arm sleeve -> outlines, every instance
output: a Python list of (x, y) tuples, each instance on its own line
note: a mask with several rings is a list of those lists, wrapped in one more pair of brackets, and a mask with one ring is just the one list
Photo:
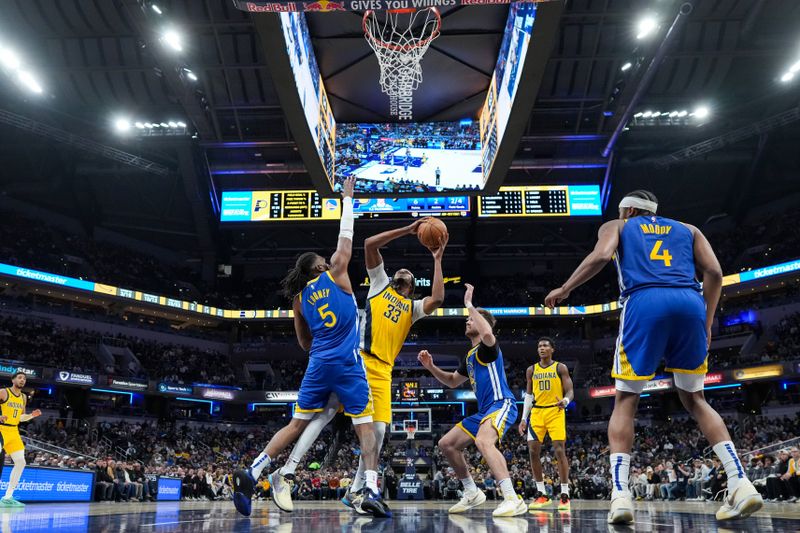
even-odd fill
[(477, 353), (477, 357), (480, 362), (484, 364), (488, 364), (494, 362), (498, 357), (499, 351), (497, 342), (494, 346), (487, 346), (481, 342)]
[(534, 396), (531, 394), (525, 393), (524, 405), (522, 421), (523, 420), (527, 421), (530, 415), (534, 401)]
[(429, 315), (425, 313), (423, 300), (414, 300), (412, 307), (413, 307), (412, 312), (412, 324), (421, 319)]
[(466, 357), (462, 357), (458, 368), (456, 371), (457, 372), (463, 376), (468, 377), (469, 375), (467, 368), (466, 361)]
[(390, 280), (385, 270), (383, 262), (372, 269), (367, 270), (370, 282), (370, 287), (368, 293), (368, 299), (378, 294), (386, 288), (389, 284)]

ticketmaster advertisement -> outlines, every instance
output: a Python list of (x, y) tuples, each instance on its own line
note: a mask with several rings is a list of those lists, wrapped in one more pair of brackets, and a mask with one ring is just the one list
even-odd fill
[[(28, 466), (24, 471), (21, 480), (14, 493), (14, 498), (23, 502), (88, 502), (92, 501), (94, 481), (94, 473), (90, 471), (82, 471), (33, 467)], [(8, 467), (3, 469), (2, 477), (0, 479), (0, 489), (4, 494), (7, 489), (12, 468)]]

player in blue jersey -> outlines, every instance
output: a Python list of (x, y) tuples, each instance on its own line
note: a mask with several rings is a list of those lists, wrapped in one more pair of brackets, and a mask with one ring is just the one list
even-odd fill
[(517, 410), (515, 397), (506, 380), (502, 353), (493, 332), (495, 320), (490, 312), (474, 306), (472, 302), (473, 287), (467, 283), (464, 302), (469, 313), (465, 334), (473, 345), (455, 372), (446, 372), (434, 364), (430, 353), (426, 349), (419, 353), (418, 360), (435, 378), (448, 387), (455, 388), (469, 380), (478, 401), (478, 413), (464, 419), (439, 440), (438, 445), (463, 484), (464, 490), (462, 499), (449, 509), (449, 513), (461, 513), (485, 503), (486, 497), (476, 486), (462, 452), (474, 441), (502, 491), (503, 501), (493, 512), (493, 516), (504, 517), (521, 515), (527, 513), (527, 506), (520, 496), (515, 493), (505, 458), (496, 446), (507, 430), (517, 419)]
[(328, 264), (324, 258), (312, 252), (302, 254), (283, 281), (284, 295), (292, 299), (296, 336), (301, 347), (309, 352), (309, 363), (300, 387), (293, 417), (289, 424), (277, 432), (249, 468), (234, 473), (234, 502), (238, 511), (246, 516), (250, 515), (254, 487), (263, 470), (287, 447), (298, 438), (315, 414), (323, 411), (332, 393), (336, 394), (347, 416), (351, 417), (361, 446), (361, 452), (366, 468), (366, 486), (357, 499), (358, 509), (380, 517), (390, 517), (391, 513), (381, 497), (377, 484), (377, 450), (372, 417), (373, 411), (372, 398), (363, 362), (358, 350), (359, 338), (358, 309), (347, 270), (352, 253), (353, 225), (353, 193), (355, 178), (344, 181), (342, 217), (337, 249)]
[[(563, 286), (553, 290), (544, 301), (551, 308), (567, 298), (573, 290), (600, 272), (606, 263), (613, 259), (617, 267), (621, 296), (620, 328), (611, 376), (616, 379), (616, 399), (608, 429), (613, 487), (611, 509), (608, 520), (611, 524), (633, 523), (633, 509), (629, 485), (630, 454), (634, 436), (634, 420), (640, 395), (645, 385), (654, 375), (662, 359), (666, 361), (666, 371), (672, 372), (681, 402), (695, 420), (724, 466), (728, 480), (728, 495), (715, 517), (720, 520), (748, 517), (763, 506), (762, 497), (747, 478), (723, 419), (705, 400), (703, 390), (714, 314), (721, 294), (722, 274), (718, 261), (708, 241), (696, 227), (656, 215), (658, 200), (651, 192), (639, 190), (626, 195), (619, 204), (619, 219), (602, 224), (594, 251), (582, 262)], [(702, 288), (695, 276), (697, 271), (703, 275)]]

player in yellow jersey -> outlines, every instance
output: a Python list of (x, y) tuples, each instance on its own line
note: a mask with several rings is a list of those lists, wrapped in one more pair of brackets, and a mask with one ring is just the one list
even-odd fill
[(556, 345), (550, 337), (541, 337), (538, 342), (539, 362), (529, 367), (526, 373), (526, 391), (523, 415), (519, 427), (520, 435), (528, 434), (527, 438), (532, 469), (537, 485), (537, 492), (534, 500), (528, 508), (532, 511), (551, 505), (551, 499), (546, 495), (540, 453), (545, 438), (549, 433), (558, 463), (561, 492), (558, 506), (559, 510), (570, 510), (569, 473), (569, 465), (565, 450), (566, 432), (565, 409), (574, 397), (573, 384), (566, 365), (552, 360)]
[(20, 422), (26, 422), (41, 415), (41, 411), (37, 409), (30, 414), (25, 414), (27, 398), (22, 391), (26, 384), (26, 374), (22, 372), (16, 372), (12, 378), (12, 387), (0, 389), (0, 436), (2, 440), (2, 450), (12, 458), (14, 464), (5, 495), (0, 501), (0, 507), (24, 507), (24, 504), (14, 499), (13, 494), (20, 480), (26, 464), (24, 453), (24, 445), (20, 436), (18, 426)]
[[(365, 240), (365, 260), (370, 283), (370, 287), (360, 322), (360, 354), (363, 359), (373, 400), (373, 418), (378, 451), (380, 453), (387, 426), (391, 421), (391, 386), (393, 366), (413, 324), (442, 305), (444, 298), (444, 281), (441, 262), (447, 242), (447, 237), (436, 250), (431, 250), (434, 260), (434, 271), (431, 296), (420, 299), (413, 299), (416, 282), (414, 275), (407, 269), (397, 270), (391, 280), (386, 273), (380, 248), (403, 236), (415, 235), (422, 219), (410, 225), (378, 234)], [(287, 511), (293, 510), (288, 481), (292, 479), (298, 464), (323, 429), (336, 414), (339, 404), (338, 398), (332, 394), (324, 410), (316, 415), (303, 432), (285, 465), (271, 477), (273, 485), (273, 498), (278, 507)], [(341, 502), (352, 508), (354, 499), (365, 483), (364, 464), (361, 460), (352, 485)]]

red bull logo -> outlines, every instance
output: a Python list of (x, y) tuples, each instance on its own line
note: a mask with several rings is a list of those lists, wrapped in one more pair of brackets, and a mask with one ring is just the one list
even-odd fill
[(344, 3), (338, 2), (333, 2), (326, 0), (320, 0), (316, 2), (304, 3), (304, 11), (321, 12), (342, 11), (346, 10)]

